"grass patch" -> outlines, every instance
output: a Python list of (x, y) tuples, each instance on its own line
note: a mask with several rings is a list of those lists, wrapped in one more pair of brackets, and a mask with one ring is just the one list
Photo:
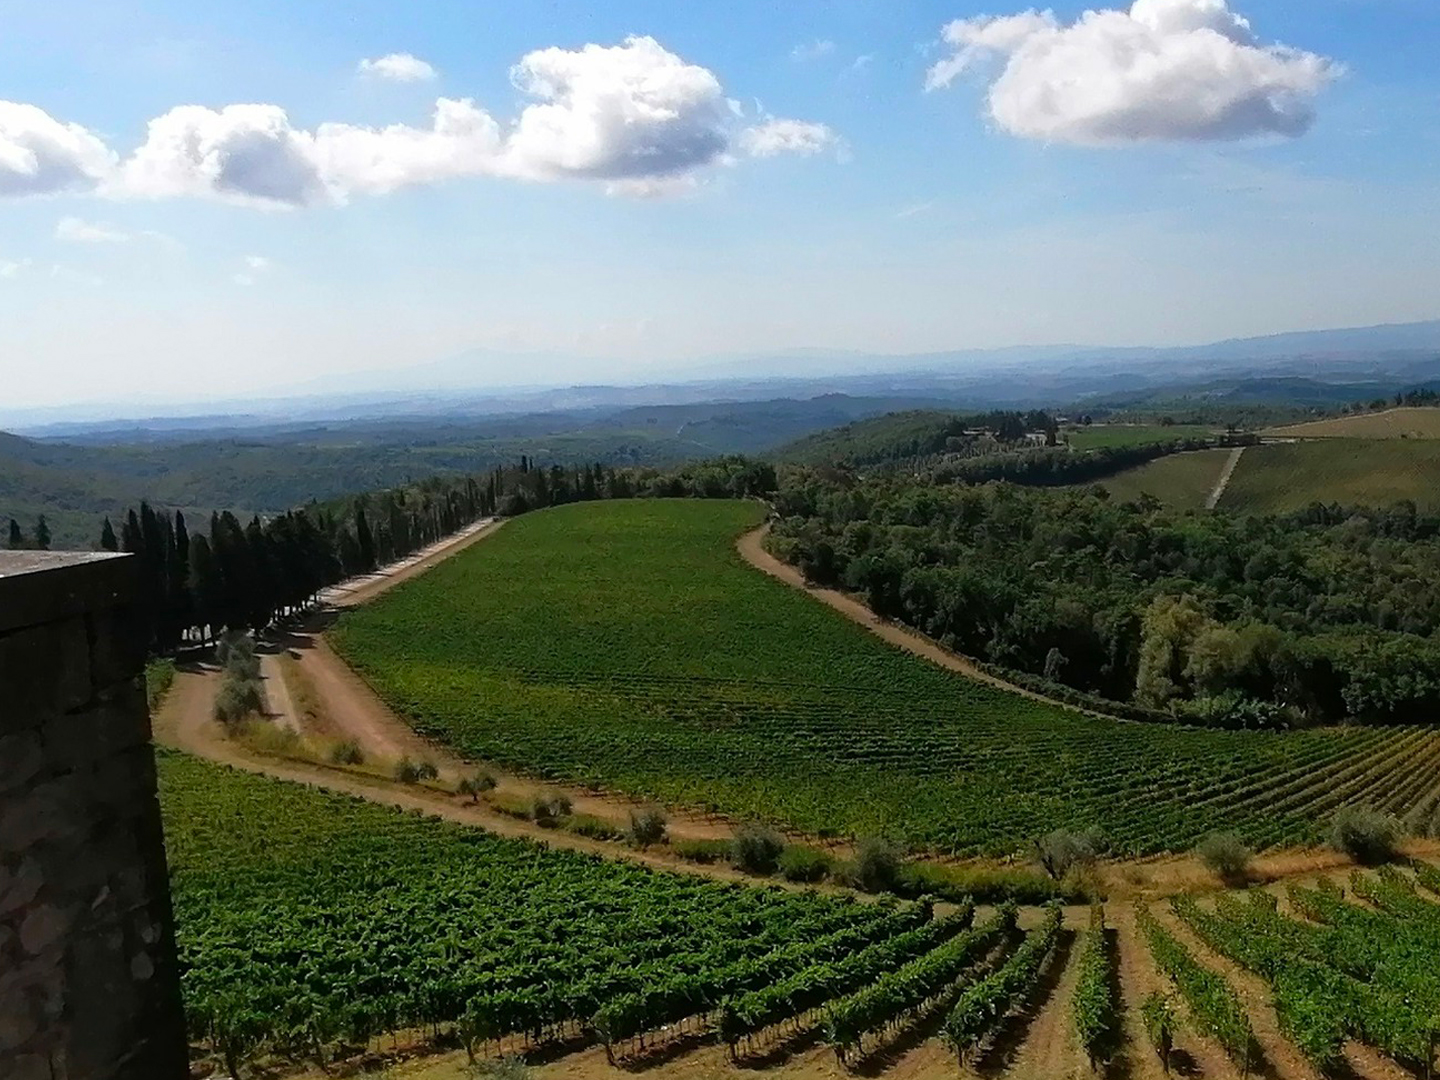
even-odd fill
[(156, 712), (166, 695), (173, 685), (176, 674), (175, 662), (169, 658), (158, 658), (147, 662), (144, 673), (148, 707), (152, 715)]
[(1314, 502), (1383, 507), (1408, 498), (1422, 513), (1440, 510), (1440, 440), (1336, 440), (1264, 445), (1246, 450), (1220, 502), (1220, 509), (1252, 513), (1284, 513), (1302, 509)]
[(1136, 501), (1144, 495), (1152, 496), (1168, 506), (1180, 509), (1203, 509), (1231, 453), (1230, 449), (1214, 449), (1173, 454), (1120, 473), (1098, 483), (1118, 502)]
[(734, 846), (729, 839), (684, 839), (671, 841), (671, 849), (677, 857), (698, 864), (707, 865), (729, 861)]
[(1212, 437), (1215, 433), (1214, 429), (1200, 425), (1114, 424), (1096, 424), (1086, 427), (1082, 426), (1065, 430), (1064, 437), (1074, 449), (1085, 451), (1097, 449), (1120, 448), (1170, 442), (1181, 439)]

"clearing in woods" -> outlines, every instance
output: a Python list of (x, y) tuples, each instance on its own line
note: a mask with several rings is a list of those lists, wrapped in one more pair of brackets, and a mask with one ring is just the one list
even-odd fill
[(1261, 434), (1268, 437), (1296, 438), (1417, 439), (1440, 439), (1440, 407), (1402, 407), (1377, 412), (1320, 420), (1268, 429)]
[(1109, 492), (1114, 500), (1121, 502), (1135, 501), (1147, 493), (1165, 504), (1180, 509), (1203, 509), (1232, 452), (1227, 449), (1210, 449), (1170, 455), (1119, 473), (1097, 483)]
[(929, 850), (965, 855), (1012, 853), (1055, 827), (1099, 827), (1120, 855), (1183, 850), (1212, 829), (1233, 828), (1260, 847), (1312, 840), (1336, 807), (1351, 802), (1417, 804), (1440, 791), (1440, 736), (1415, 728), (1320, 730), (1280, 734), (1194, 730), (1094, 719), (977, 683), (892, 647), (841, 615), (746, 565), (734, 549), (735, 536), (758, 525), (763, 512), (757, 504), (729, 501), (639, 500), (571, 505), (522, 516), (489, 539), (344, 617), (332, 636), (337, 649), (417, 730), (470, 756), (569, 783), (590, 783), (669, 804), (717, 810), (735, 819), (754, 817), (819, 836), (885, 834)]
[[(1440, 440), (1392, 439), (1327, 439), (1264, 445), (1248, 448), (1219, 503), (1219, 509), (1244, 513), (1285, 513), (1301, 510), (1313, 503), (1383, 507), (1402, 500), (1412, 500), (1421, 512), (1440, 510)], [(1440, 410), (1420, 410), (1440, 414)]]

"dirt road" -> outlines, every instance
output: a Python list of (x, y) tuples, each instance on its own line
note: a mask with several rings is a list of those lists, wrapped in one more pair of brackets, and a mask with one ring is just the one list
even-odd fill
[(745, 561), (769, 576), (804, 591), (867, 629), (885, 641), (944, 668), (1001, 690), (1081, 714), (1106, 718), (1102, 714), (1057, 700), (1013, 684), (985, 671), (972, 660), (946, 649), (917, 631), (875, 615), (863, 602), (838, 590), (810, 585), (799, 571), (771, 555), (763, 546), (770, 527), (765, 525), (742, 536), (737, 542), (737, 550)]

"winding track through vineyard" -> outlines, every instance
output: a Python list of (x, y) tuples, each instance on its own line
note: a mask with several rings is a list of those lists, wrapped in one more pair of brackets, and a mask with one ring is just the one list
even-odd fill
[[(274, 776), (320, 784), (371, 800), (419, 809), (510, 835), (536, 835), (536, 830), (521, 823), (374, 779), (257, 757), (205, 730), (215, 681), (212, 673), (184, 672), (157, 721), (157, 732), (193, 751)], [(1397, 810), (1409, 798), (1427, 806), (1437, 799), (1433, 778), (1414, 763), (1431, 764), (1437, 753), (1420, 732), (1410, 733), (1361, 761), (1350, 761), (1316, 777), (1313, 765), (1329, 760), (1323, 753), (1295, 763), (1292, 772), (1254, 788), (1239, 783), (1224, 794), (1243, 800), (1277, 792), (1297, 805), (1336, 805), (1341, 797), (1389, 783)], [(985, 1076), (1003, 1074), (1012, 1080), (1036, 1080), (1087, 1075), (1065, 1015), (1074, 977), (1066, 967), (1039, 1017), (1018, 1022), (1019, 1041), (1013, 1052), (982, 1067)], [(1160, 982), (1134, 930), (1130, 903), (1110, 904), (1110, 916), (1120, 939), (1120, 982), (1128, 1042), (1125, 1075), (1148, 1080), (1161, 1074), (1133, 1019), (1139, 998)], [(1271, 1076), (1306, 1078), (1314, 1074), (1277, 1030), (1261, 984), (1201, 945), (1195, 950), (1205, 964), (1221, 972), (1251, 1003), (1252, 1022), (1262, 1042)], [(925, 1080), (956, 1075), (953, 1060), (932, 1040), (919, 1042), (873, 1065), (893, 1080)], [(828, 1051), (801, 1049), (770, 1064), (774, 1079), (816, 1080), (837, 1074)], [(1181, 1037), (1181, 1064), (1197, 1075), (1229, 1078), (1239, 1074), (1213, 1045), (1189, 1032)], [(650, 1069), (659, 1080), (709, 1077), (727, 1066), (713, 1047), (703, 1047)], [(1345, 1050), (1350, 1073), (1365, 1080), (1389, 1080), (1409, 1074), (1373, 1049), (1350, 1043)], [(312, 675), (322, 671), (350, 684), (355, 696), (369, 689), (320, 641), (301, 653), (301, 663)], [(374, 746), (413, 747), (435, 753), (383, 706), (369, 718), (379, 723), (370, 733)], [(564, 1057), (540, 1070), (544, 1079), (588, 1078), (607, 1068), (593, 1050)], [(351, 593), (348, 604), (374, 597), (479, 538), (468, 536), (401, 575), (378, 579)], [(441, 1058), (400, 1075), (447, 1080), (460, 1075), (457, 1061)], [(330, 686), (321, 698), (327, 713), (352, 717), (352, 698)], [(614, 857), (616, 847), (544, 832), (546, 840)], [(1194, 946), (1196, 940), (1165, 910), (1160, 917)], [(701, 868), (710, 876), (740, 877), (721, 868)], [(630, 854), (626, 856), (666, 866), (666, 859)], [(599, 800), (612, 810), (629, 805), (622, 800)], [(1071, 911), (1067, 924), (1079, 928), (1079, 914)], [(715, 823), (696, 818), (697, 827), (717, 828)], [(367, 731), (340, 722), (341, 731)], [(460, 768), (459, 759), (448, 759), (446, 766)], [(874, 619), (858, 620), (874, 629)]]

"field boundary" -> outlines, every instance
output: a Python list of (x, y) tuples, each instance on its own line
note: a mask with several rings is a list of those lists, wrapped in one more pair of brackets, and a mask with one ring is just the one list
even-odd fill
[(1239, 464), (1246, 447), (1241, 446), (1233, 449), (1224, 466), (1214, 488), (1206, 500), (1205, 509), (1210, 510), (1216, 509)]
[(890, 644), (950, 671), (999, 690), (1074, 713), (1117, 723), (1129, 723), (1122, 717), (1086, 708), (1027, 689), (988, 672), (971, 659), (945, 648), (924, 634), (906, 625), (879, 617), (859, 600), (841, 591), (807, 583), (799, 571), (778, 559), (765, 549), (764, 541), (771, 527), (766, 523), (736, 539), (736, 550), (750, 566), (815, 598)]

